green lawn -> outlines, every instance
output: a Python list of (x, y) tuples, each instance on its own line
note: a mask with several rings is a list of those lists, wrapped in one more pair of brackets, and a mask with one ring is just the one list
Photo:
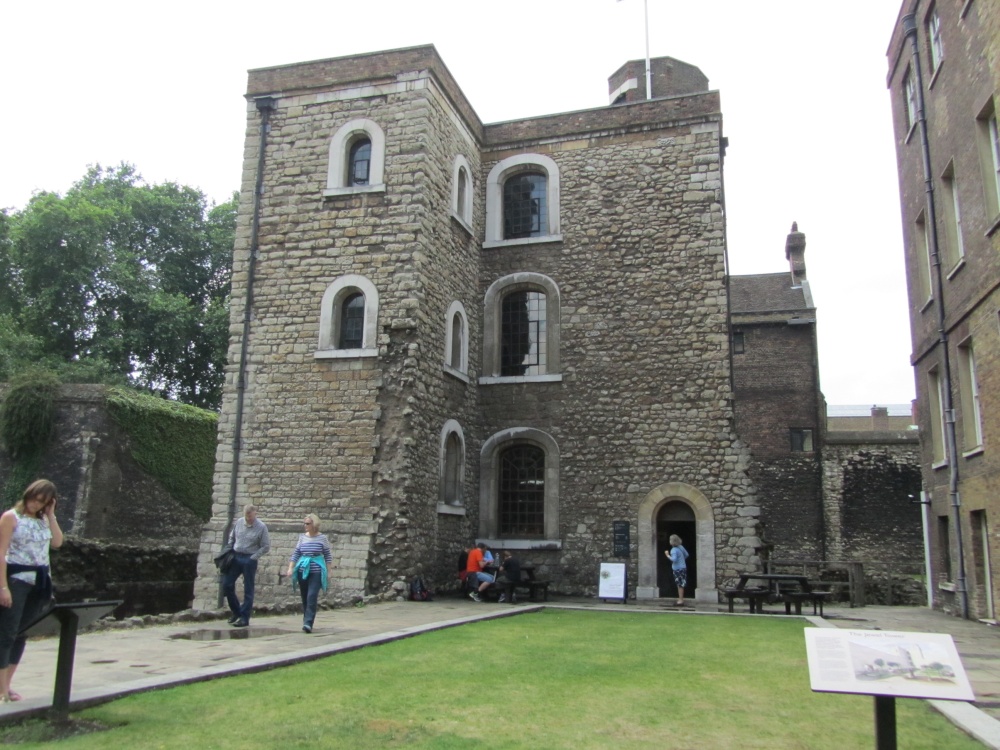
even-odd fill
[[(813, 693), (809, 687), (802, 621), (790, 619), (551, 610), (454, 628), (283, 669), (139, 695), (83, 712), (76, 717), (117, 725), (115, 729), (59, 742), (64, 748), (284, 748), (438, 748), (502, 750), (506, 748), (768, 748), (809, 748), (839, 750), (874, 747), (872, 697)], [(898, 699), (897, 718), (900, 748), (982, 748), (920, 700)]]

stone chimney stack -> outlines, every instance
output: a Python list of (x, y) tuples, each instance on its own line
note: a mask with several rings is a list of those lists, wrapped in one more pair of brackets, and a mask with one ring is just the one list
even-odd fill
[(793, 222), (791, 229), (786, 241), (786, 257), (789, 262), (789, 266), (792, 279), (792, 286), (800, 286), (802, 281), (806, 279), (806, 268), (804, 258), (804, 254), (806, 243), (804, 234), (798, 231), (797, 222)]
[(889, 430), (889, 422), (888, 407), (871, 406), (871, 422), (873, 431), (885, 431)]

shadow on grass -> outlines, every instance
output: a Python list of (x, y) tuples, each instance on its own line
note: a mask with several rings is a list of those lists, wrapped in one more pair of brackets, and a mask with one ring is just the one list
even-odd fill
[(0, 738), (0, 745), (32, 744), (53, 742), (117, 728), (122, 724), (110, 724), (96, 720), (72, 718), (64, 721), (55, 721), (44, 719), (31, 719), (4, 726)]

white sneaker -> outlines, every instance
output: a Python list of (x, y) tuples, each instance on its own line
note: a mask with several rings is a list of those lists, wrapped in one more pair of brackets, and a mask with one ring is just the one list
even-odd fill
[(470, 598), (477, 602), (481, 602), (482, 600), (478, 592), (474, 591), (470, 593)]
[(500, 594), (498, 601), (498, 603), (502, 603), (506, 602), (506, 595), (504, 594)]

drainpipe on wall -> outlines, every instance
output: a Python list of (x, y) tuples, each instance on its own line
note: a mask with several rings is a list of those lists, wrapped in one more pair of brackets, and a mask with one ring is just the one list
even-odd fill
[[(236, 385), (237, 399), (232, 448), (232, 458), (226, 527), (223, 538), (223, 544), (228, 540), (237, 514), (237, 493), (244, 407), (249, 340), (252, 315), (256, 260), (259, 253), (259, 229), (261, 196), (263, 192), (263, 179), (266, 147), (270, 116), (275, 107), (276, 100), (272, 97), (260, 97), (254, 102), (261, 116), (258, 157), (253, 206), (250, 246), (239, 365)], [(223, 603), (222, 582), (220, 578), (217, 606), (222, 607)]]
[(927, 226), (927, 239), (931, 260), (934, 285), (934, 304), (936, 309), (943, 370), (943, 407), (945, 426), (945, 448), (949, 469), (949, 498), (954, 517), (958, 574), (956, 592), (959, 596), (962, 617), (969, 620), (969, 605), (965, 569), (960, 497), (958, 489), (959, 475), (950, 360), (943, 293), (942, 271), (937, 238), (937, 228), (933, 181), (926, 121), (921, 69), (918, 51), (917, 26), (914, 13), (902, 17), (904, 35), (909, 41), (911, 49), (911, 70), (915, 78), (918, 129), (920, 136), (928, 219)]

